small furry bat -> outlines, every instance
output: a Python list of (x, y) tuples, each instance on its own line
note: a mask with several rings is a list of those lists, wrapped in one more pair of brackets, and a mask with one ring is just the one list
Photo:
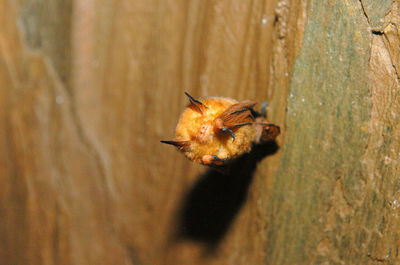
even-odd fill
[(250, 151), (253, 144), (257, 144), (272, 141), (280, 134), (280, 130), (279, 126), (269, 123), (266, 118), (266, 110), (267, 104), (263, 104), (261, 113), (256, 112), (253, 108), (258, 102), (250, 100), (241, 101), (239, 102), (233, 99), (220, 97), (209, 97), (198, 100), (184, 92), (189, 99), (190, 103), (181, 116), (176, 128), (175, 139), (170, 141), (160, 141), (163, 143), (170, 144), (175, 146), (184, 153), (186, 157), (195, 162), (210, 166), (222, 166), (241, 155)]

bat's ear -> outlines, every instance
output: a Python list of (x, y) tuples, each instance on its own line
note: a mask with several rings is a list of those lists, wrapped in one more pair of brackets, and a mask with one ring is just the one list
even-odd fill
[(189, 98), (190, 102), (190, 107), (191, 107), (196, 110), (203, 114), (203, 111), (208, 107), (203, 104), (203, 103), (198, 100), (197, 100), (191, 96), (191, 95), (186, 92), (185, 91), (185, 95)]
[(159, 142), (163, 143), (173, 145), (180, 149), (187, 147), (189, 145), (189, 141), (173, 141), (175, 140), (169, 141), (165, 141), (163, 140)]

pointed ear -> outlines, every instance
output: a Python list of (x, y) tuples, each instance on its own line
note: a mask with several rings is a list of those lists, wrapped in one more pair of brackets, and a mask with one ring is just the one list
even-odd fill
[(190, 102), (190, 107), (191, 107), (203, 114), (204, 109), (208, 107), (203, 104), (203, 103), (198, 100), (197, 100), (191, 96), (191, 95), (186, 92), (184, 92), (187, 97), (189, 98)]
[(176, 146), (179, 150), (180, 149), (187, 147), (189, 145), (189, 141), (177, 141), (171, 140), (173, 141), (166, 141), (162, 140), (159, 142), (163, 143)]

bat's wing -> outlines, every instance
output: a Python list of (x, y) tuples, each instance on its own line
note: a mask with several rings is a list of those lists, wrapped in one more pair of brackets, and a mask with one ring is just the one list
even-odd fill
[(235, 135), (232, 129), (236, 128), (241, 126), (248, 125), (254, 122), (254, 117), (252, 114), (252, 108), (258, 103), (254, 101), (246, 100), (248, 101), (244, 101), (234, 104), (229, 107), (214, 120), (214, 126), (223, 132), (228, 132), (232, 137), (235, 141)]
[(252, 114), (252, 109), (258, 102), (247, 100), (234, 104), (227, 109), (216, 118), (216, 124), (219, 129), (226, 128), (230, 129), (236, 127), (251, 123), (255, 120)]

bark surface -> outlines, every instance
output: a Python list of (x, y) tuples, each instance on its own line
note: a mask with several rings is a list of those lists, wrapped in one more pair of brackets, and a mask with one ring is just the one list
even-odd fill
[[(392, 0), (327, 1), (305, 0), (204, 1), (200, 0), (135, 1), (121, 0), (2, 0), (0, 4), (0, 243), (0, 264), (313, 264), (400, 264), (400, 166), (400, 2)], [(242, 158), (228, 175), (210, 171), (189, 161), (171, 147), (162, 145), (158, 141), (173, 137), (176, 123), (187, 102), (184, 90), (195, 96), (220, 96), (269, 102), (269, 120), (281, 126), (278, 146), (267, 145)]]

